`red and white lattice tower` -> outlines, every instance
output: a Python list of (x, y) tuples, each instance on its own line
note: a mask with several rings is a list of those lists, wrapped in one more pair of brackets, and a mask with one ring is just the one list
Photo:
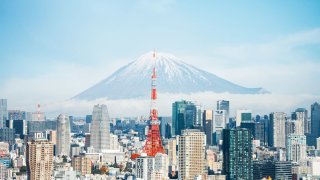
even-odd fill
[[(154, 66), (152, 74), (152, 82), (151, 87), (152, 85), (151, 94), (151, 102), (149, 128), (145, 146), (144, 145), (143, 152), (145, 153), (149, 156), (153, 156), (153, 157), (158, 153), (164, 153), (164, 148), (163, 148), (161, 139), (160, 134), (160, 122), (158, 119), (158, 111), (156, 105), (157, 96), (156, 85), (156, 70), (155, 66)], [(153, 53), (153, 59), (156, 60), (155, 53)]]

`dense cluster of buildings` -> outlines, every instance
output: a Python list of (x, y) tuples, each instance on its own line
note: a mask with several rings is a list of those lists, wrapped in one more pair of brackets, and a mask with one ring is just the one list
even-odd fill
[(148, 118), (139, 117), (115, 118), (108, 117), (107, 105), (95, 105), (91, 114), (84, 117), (75, 117), (62, 114), (53, 119), (47, 119), (42, 111), (31, 113), (20, 110), (7, 110), (7, 99), (0, 99), (0, 179), (77, 179), (81, 180), (98, 179), (143, 179), (147, 180), (168, 179), (195, 180), (205, 179), (212, 180), (250, 180), (271, 179), (298, 180), (302, 179), (311, 180), (320, 179), (320, 106), (317, 102), (311, 105), (310, 113), (305, 108), (299, 108), (289, 114), (282, 112), (273, 112), (268, 115), (259, 115), (253, 116), (252, 110), (246, 109), (237, 110), (235, 114), (230, 113), (230, 102), (225, 100), (218, 101), (215, 109), (204, 109), (197, 103), (183, 100), (172, 103), (172, 116), (160, 117), (160, 132), (164, 152), (151, 157), (143, 151), (148, 133), (149, 123)]

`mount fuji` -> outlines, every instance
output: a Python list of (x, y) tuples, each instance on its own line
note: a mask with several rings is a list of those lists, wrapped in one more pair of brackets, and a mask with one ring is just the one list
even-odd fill
[(159, 93), (170, 93), (175, 94), (182, 93), (191, 94), (189, 93), (208, 92), (222, 93), (226, 92), (234, 94), (258, 94), (269, 93), (262, 88), (249, 88), (238, 85), (223, 79), (213, 74), (197, 68), (182, 61), (173, 55), (165, 53), (156, 53), (154, 58), (153, 55), (153, 51), (148, 53), (141, 56), (141, 57), (116, 71), (110, 76), (92, 87), (77, 95), (72, 99), (89, 100), (93, 100), (101, 98), (114, 99), (127, 99), (147, 97), (150, 97), (151, 79), (152, 70), (155, 66), (157, 74), (157, 89)]

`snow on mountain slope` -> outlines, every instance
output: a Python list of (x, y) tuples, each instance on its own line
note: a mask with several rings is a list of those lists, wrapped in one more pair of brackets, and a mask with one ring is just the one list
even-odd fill
[(100, 98), (115, 99), (123, 99), (145, 97), (150, 97), (151, 79), (151, 75), (153, 67), (156, 66), (157, 78), (157, 87), (159, 93), (185, 93), (208, 92), (213, 92), (220, 93), (227, 92), (237, 94), (257, 94), (266, 93), (268, 92), (261, 88), (246, 88), (223, 79), (211, 73), (199, 69), (191, 65), (185, 63), (173, 55), (164, 53), (156, 53), (155, 59), (153, 56), (153, 52), (146, 53), (148, 54), (143, 55), (135, 61), (121, 68), (104, 80), (74, 97), (73, 99), (77, 99), (92, 100)]

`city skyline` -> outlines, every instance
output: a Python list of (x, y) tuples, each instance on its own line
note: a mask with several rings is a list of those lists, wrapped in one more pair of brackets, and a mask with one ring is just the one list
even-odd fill
[[(18, 2), (2, 1), (0, 8), (0, 23), (4, 28), (0, 28), (0, 56), (2, 69), (0, 79), (0, 94), (8, 100), (8, 109), (23, 109), (29, 111), (36, 111), (36, 105), (41, 104), (42, 110), (54, 117), (61, 113), (83, 115), (89, 113), (94, 102), (86, 104), (86, 102), (74, 103), (67, 100), (110, 75), (119, 68), (133, 61), (143, 54), (152, 50), (172, 53), (187, 63), (217, 75), (228, 80), (247, 87), (262, 87), (273, 93), (271, 95), (251, 96), (241, 96), (225, 94), (208, 94), (174, 95), (169, 99), (160, 98), (159, 107), (163, 110), (159, 114), (168, 115), (170, 111), (168, 101), (183, 99), (204, 103), (205, 108), (213, 108), (216, 100), (223, 99), (230, 100), (232, 112), (240, 108), (247, 108), (261, 114), (262, 110), (292, 112), (298, 105), (309, 109), (309, 104), (319, 100), (320, 84), (316, 83), (319, 78), (320, 58), (318, 53), (320, 42), (319, 1), (302, 2), (296, 1), (285, 1), (280, 3), (275, 1), (259, 2), (254, 1), (225, 3), (215, 1), (203, 3), (181, 2), (172, 0), (154, 1), (142, 1), (110, 2), (97, 2), (87, 3), (83, 1), (55, 2), (57, 3), (31, 1), (27, 2)], [(124, 115), (147, 115), (148, 100), (140, 100), (132, 103), (143, 107), (139, 111), (129, 112), (125, 101), (116, 102), (112, 101), (106, 103), (111, 107), (117, 103), (122, 107), (110, 109), (110, 116), (119, 116), (121, 111), (129, 113)], [(281, 102), (279, 109), (271, 109), (267, 104), (277, 105)], [(211, 103), (205, 104), (204, 99), (210, 99)], [(56, 90), (61, 86), (64, 90)], [(245, 100), (246, 104), (239, 104)]]

